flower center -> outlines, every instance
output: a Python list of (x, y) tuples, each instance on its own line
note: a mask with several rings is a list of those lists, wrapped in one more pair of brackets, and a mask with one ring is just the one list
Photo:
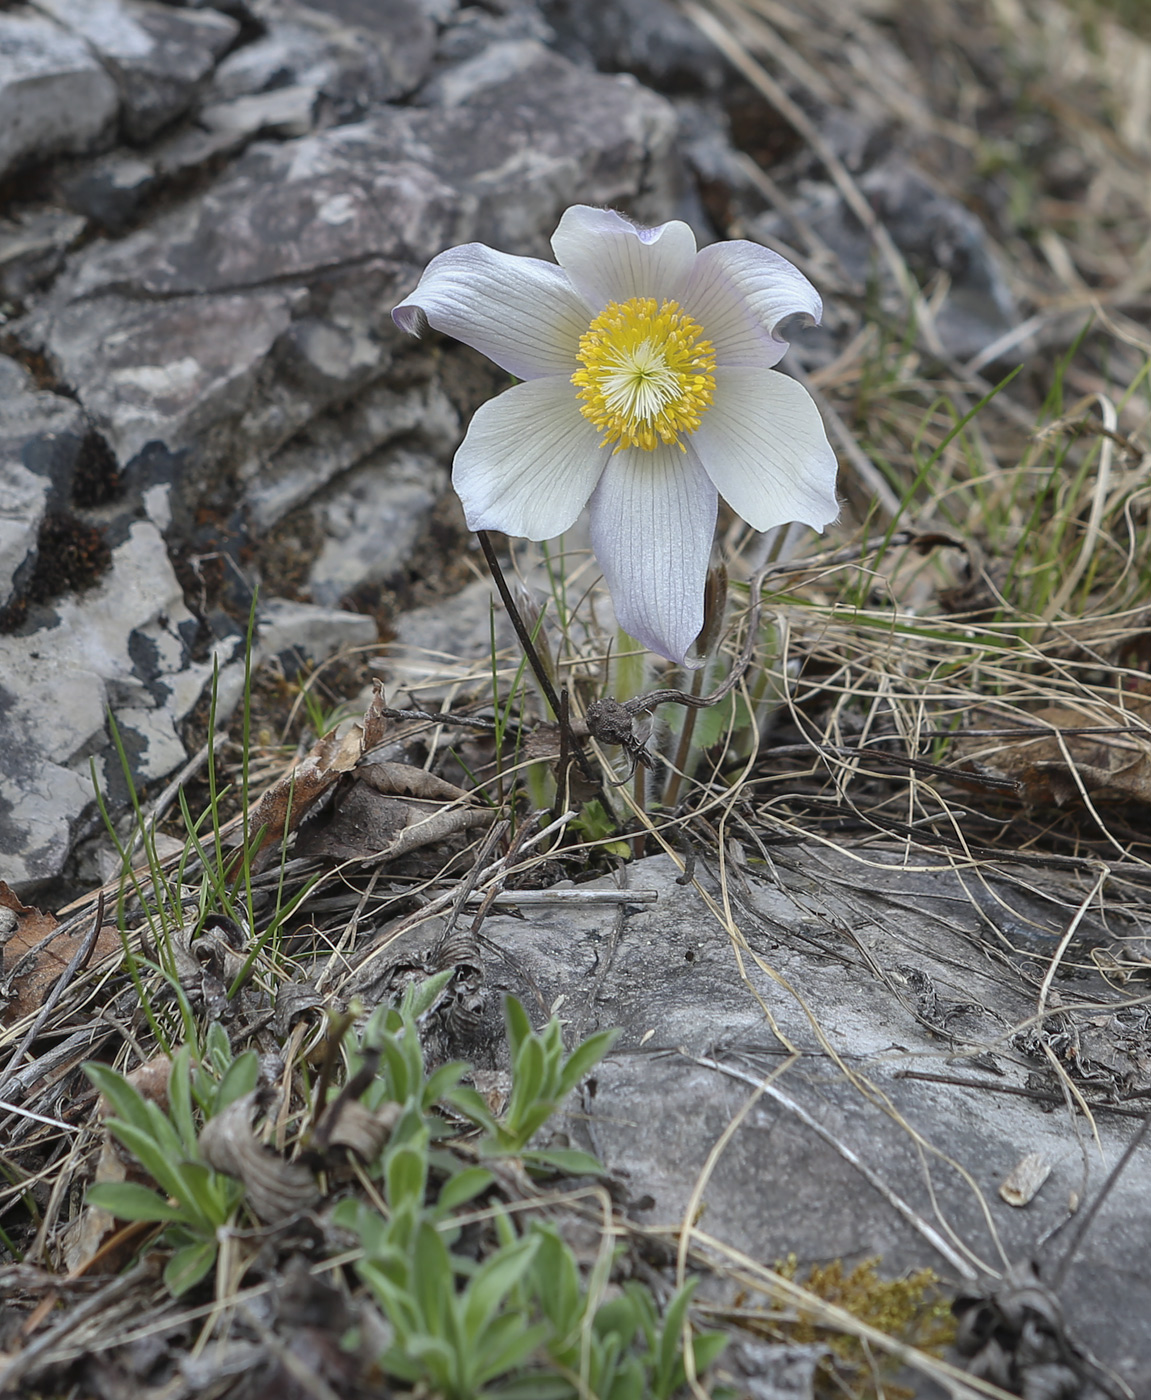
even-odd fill
[(592, 321), (580, 340), (577, 357), (583, 366), (572, 375), (571, 382), (578, 387), (582, 414), (605, 434), (600, 446), (615, 443), (615, 453), (629, 446), (654, 451), (659, 441), (684, 447), (679, 435), (694, 433), (713, 399), (715, 358), (713, 344), (703, 337), (702, 328), (675, 301), (636, 297), (623, 302), (612, 302)]

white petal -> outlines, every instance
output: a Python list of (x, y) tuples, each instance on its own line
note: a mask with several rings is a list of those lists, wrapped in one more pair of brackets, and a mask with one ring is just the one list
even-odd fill
[(529, 381), (513, 387), (479, 407), (453, 462), (453, 484), (461, 499), (470, 529), (490, 529), (535, 540), (552, 538), (570, 528), (591, 495), (611, 448), (598, 448), (599, 434), (581, 414), (575, 391), (567, 378), (555, 377)]
[(717, 493), (691, 451), (661, 444), (653, 451), (627, 449), (610, 458), (590, 503), (591, 540), (612, 596), (618, 622), (647, 647), (671, 660), (681, 663), (703, 625), (704, 586), (711, 553), (717, 507)]
[(794, 380), (776, 371), (744, 368), (717, 368), (714, 402), (690, 440), (712, 482), (737, 513), (759, 531), (796, 520), (821, 530), (838, 515), (835, 487), (837, 465), (819, 413), (807, 391)]
[(687, 224), (676, 220), (651, 229), (641, 228), (614, 211), (574, 205), (566, 210), (551, 240), (555, 256), (580, 294), (598, 313), (609, 301), (623, 301), (636, 296), (677, 299), (679, 290), (690, 272), (696, 253), (695, 237)]
[(409, 333), (418, 335), (427, 323), (478, 350), (519, 379), (575, 372), (578, 343), (593, 314), (577, 295), (565, 273), (553, 263), (501, 253), (477, 242), (448, 250), (431, 260), (414, 292), (392, 312), (396, 324)]
[(680, 300), (685, 310), (699, 322), (716, 351), (717, 364), (771, 369), (787, 350), (787, 342), (773, 333), (776, 326), (784, 317), (799, 313), (819, 322), (823, 304), (814, 287), (800, 271), (775, 252), (747, 241), (735, 240), (711, 245), (699, 252)]

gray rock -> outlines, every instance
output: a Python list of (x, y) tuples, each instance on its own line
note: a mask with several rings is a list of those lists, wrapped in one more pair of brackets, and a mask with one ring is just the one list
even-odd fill
[(38, 6), (90, 46), (118, 85), (122, 102), (121, 123), (126, 140), (143, 143), (187, 110), (219, 58), (232, 45), (241, 29), (238, 22), (214, 10), (177, 10), (145, 0), (38, 0)]
[(239, 416), (250, 395), (254, 379), (274, 343), (289, 323), (291, 299), (287, 292), (272, 292), (176, 298), (157, 304), (108, 295), (66, 305), (44, 325), (44, 343), (93, 420), (104, 433), (121, 463), (129, 462), (149, 441), (161, 441), (172, 451), (195, 443), (221, 420)]
[[(980, 219), (957, 200), (941, 192), (899, 154), (863, 174), (858, 183), (916, 276), (925, 283), (942, 271), (949, 277), (948, 295), (935, 320), (942, 344), (954, 355), (965, 359), (1016, 325), (1018, 315), (1013, 296)], [(830, 185), (808, 186), (796, 201), (797, 211), (839, 258), (845, 270), (862, 285), (875, 267), (886, 282), (891, 277), (876, 259), (869, 235)], [(758, 236), (791, 235), (786, 217), (765, 213), (752, 221), (752, 232)]]
[[(466, 6), (452, 17), (437, 41), (436, 60), (438, 69), (472, 60), (493, 44), (529, 39), (545, 44), (554, 43), (557, 34), (534, 6), (529, 4), (498, 15), (473, 5)], [(414, 99), (422, 104), (431, 105), (426, 86)]]
[[(527, 47), (515, 78), (491, 73), (451, 110), (387, 108), (371, 120), (279, 144), (257, 143), (199, 197), (119, 241), (96, 241), (75, 257), (51, 294), (20, 328), (24, 342), (47, 351), (125, 463), (152, 439), (172, 449), (203, 442), (225, 420), (236, 426), (223, 448), (241, 476), (252, 523), (264, 529), (354, 461), (348, 442), (362, 455), (411, 427), (410, 414), (431, 407), (426, 390), (386, 390), (387, 412), (373, 402), (352, 410), (347, 442), (331, 448), (326, 424), (316, 429), (330, 457), (316, 451), (310, 436), (283, 447), (331, 404), (346, 399), (383, 372), (400, 340), (387, 314), (435, 252), (473, 236), (518, 252), (543, 253), (561, 210), (574, 199), (660, 210), (672, 175), (675, 113), (628, 77), (610, 78), (576, 69), (538, 46)], [(437, 406), (431, 433), (450, 450), (444, 415)]]
[[(0, 706), (3, 710), (4, 741), (0, 746), (0, 837), (9, 882), (25, 886), (59, 874), (82, 819), (95, 799), (88, 759), (95, 758), (98, 779), (104, 791), (122, 792), (123, 780), (107, 726), (106, 709), (110, 706), (131, 759), (135, 780), (143, 782), (163, 777), (186, 757), (175, 727), (194, 706), (211, 674), (211, 661), (191, 662), (185, 635), (195, 630), (158, 529), (149, 521), (138, 521), (113, 553), (111, 567), (98, 585), (82, 595), (61, 599), (54, 605), (52, 623), (26, 635), (0, 637)], [(234, 647), (228, 644), (221, 659), (228, 660)]]
[(261, 605), (258, 618), (258, 644), (260, 657), (278, 657), (295, 671), (304, 660), (317, 664), (344, 649), (371, 647), (378, 639), (375, 621), (367, 615), (271, 597)]
[(397, 620), (395, 639), (389, 643), (379, 668), (386, 673), (391, 703), (435, 706), (457, 692), (462, 681), (475, 685), (476, 674), (490, 674), (491, 622), (494, 617), (497, 649), (514, 648), (516, 637), (493, 585), (486, 577), (477, 579), (451, 598), (408, 611)]
[(490, 43), (463, 61), (442, 71), (423, 88), (418, 96), (420, 106), (450, 108), (459, 106), (491, 87), (514, 80), (540, 62), (544, 48), (537, 38), (511, 38)]
[[(26, 635), (0, 637), (0, 877), (24, 892), (60, 875), (77, 838), (94, 825), (95, 795), (90, 769), (93, 762), (99, 787), (115, 811), (125, 792), (125, 780), (107, 719), (109, 709), (129, 760), (132, 782), (143, 785), (161, 780), (187, 758), (178, 729), (212, 681), (214, 659), (220, 663), (216, 705), (217, 718), (224, 720), (241, 698), (244, 673), (241, 641), (235, 636), (216, 642), (203, 659), (194, 660), (189, 648), (198, 626), (185, 604), (159, 528), (151, 520), (139, 520), (112, 554), (112, 566), (97, 586), (82, 595), (57, 601), (48, 624)], [(261, 608), (255, 662), (274, 655), (319, 662), (343, 647), (370, 646), (377, 638), (372, 618), (272, 598)]]
[(62, 279), (53, 299), (89, 297), (98, 292), (125, 291), (155, 297), (238, 290), (286, 279), (307, 280), (374, 256), (421, 265), (460, 233), (461, 216), (455, 192), (412, 161), (388, 159), (388, 145), (369, 122), (330, 130), (283, 144), (257, 143), (199, 197), (122, 240), (92, 244)]
[(940, 191), (911, 165), (894, 159), (868, 172), (860, 184), (914, 271), (925, 281), (941, 270), (951, 279), (947, 300), (935, 319), (941, 340), (957, 357), (968, 358), (1017, 324), (1019, 318), (1013, 294), (992, 249), (988, 235), (979, 218), (956, 199)]
[(511, 251), (540, 252), (565, 206), (574, 200), (644, 207), (662, 198), (670, 185), (675, 116), (668, 104), (625, 77), (611, 78), (584, 72), (538, 46), (517, 52), (514, 79), (496, 69), (451, 110), (388, 108), (370, 120), (277, 145), (257, 143), (200, 198), (117, 243), (92, 245), (64, 279), (59, 295), (86, 297), (104, 289), (163, 295), (236, 289), (285, 278), (304, 278), (372, 256), (421, 265), (448, 245), (476, 236)]
[(118, 233), (133, 221), (156, 186), (157, 176), (155, 161), (145, 159), (134, 151), (116, 150), (93, 162), (62, 183), (62, 193), (71, 207), (96, 222), (107, 232)]
[(443, 26), (447, 25), (460, 8), (460, 0), (416, 0), (424, 13), (438, 26)]
[(11, 219), (0, 219), (0, 292), (15, 301), (21, 301), (53, 278), (62, 266), (64, 255), (87, 230), (88, 222), (82, 215), (51, 207), (26, 208)]
[(584, 52), (601, 70), (630, 72), (664, 92), (719, 91), (731, 74), (719, 53), (696, 27), (667, 0), (541, 0), (540, 8), (566, 51)]
[(436, 40), (436, 21), (423, 2), (414, 4), (409, 0), (324, 0), (312, 10), (326, 20), (335, 19), (371, 40), (380, 53), (391, 87), (382, 100), (391, 101), (410, 93), (420, 84), (431, 63)]
[(247, 132), (227, 129), (209, 130), (194, 124), (178, 128), (149, 147), (148, 156), (161, 180), (170, 181), (199, 172), (201, 168), (241, 150), (250, 139)]
[[(864, 855), (810, 843), (771, 846), (771, 872), (729, 864), (730, 928), (712, 871), (696, 867), (710, 906), (662, 854), (627, 868), (626, 888), (655, 891), (659, 901), (613, 913), (532, 906), (529, 917), (489, 916), (483, 927), (491, 1026), (499, 1027), (501, 990), (522, 997), (538, 1024), (562, 995), (569, 1044), (601, 1026), (622, 1027), (620, 1038), (564, 1126), (637, 1196), (630, 1210), (654, 1224), (680, 1226), (709, 1153), (739, 1112), (747, 1113), (708, 1177), (700, 1229), (768, 1266), (794, 1251), (802, 1265), (879, 1256), (884, 1277), (927, 1265), (954, 1284), (972, 1260), (991, 1274), (1033, 1254), (1040, 1240), (1068, 1219), (1069, 1197), (1089, 1202), (1131, 1136), (1132, 1122), (1097, 1108), (1100, 1152), (1081, 1120), (1070, 1120), (1041, 1049), (1010, 1029), (1030, 1025), (1036, 1009), (1031, 967), (1044, 966), (1087, 888), (1071, 876), (1048, 870), (1039, 894), (1025, 869), (1012, 881), (983, 867), (988, 892), (976, 906), (966, 872), (870, 846)], [(1145, 1263), (1151, 1222), (1151, 1153), (1137, 1153), (1078, 1251), (1061, 1297), (1075, 1333), (1143, 1396), (1151, 1382), (1151, 1277)], [(1083, 971), (1050, 1033), (1073, 1045), (1131, 993)], [(1049, 1181), (1024, 1210), (1008, 1205), (997, 1194), (1004, 1176), (1029, 1151), (1054, 1164)], [(1138, 909), (1118, 929), (1091, 913), (1079, 927), (1080, 950), (1137, 932)], [(1124, 1061), (1134, 1083), (1146, 1085), (1145, 1024)], [(1046, 1274), (1067, 1243), (1066, 1230), (1046, 1252)], [(1072, 1051), (1064, 1061), (1073, 1077), (1093, 1074)], [(878, 1187), (896, 1194), (925, 1228), (919, 1229)], [(401, 943), (389, 955), (400, 963), (412, 950)]]
[(325, 540), (309, 574), (308, 590), (317, 603), (332, 605), (361, 586), (386, 580), (404, 565), (448, 482), (448, 474), (442, 463), (428, 453), (402, 448), (370, 456), (333, 486), (311, 510)]
[(35, 389), (30, 376), (20, 365), (6, 357), (0, 357), (0, 610), (10, 603), (36, 562), (38, 533), (48, 507), (63, 498), (87, 427), (82, 412), (74, 401)]
[(267, 30), (263, 36), (226, 57), (213, 77), (212, 99), (227, 100), (289, 85), (313, 88), (321, 95), (331, 121), (355, 122), (372, 107), (404, 96), (420, 84), (430, 67), (435, 41), (435, 26), (430, 16), (408, 0), (375, 0), (362, 4), (308, 6), (278, 2), (261, 6), (260, 17)]
[(443, 390), (433, 382), (400, 391), (378, 382), (361, 395), (342, 414), (317, 418), (265, 464), (254, 458), (243, 468), (245, 506), (250, 526), (257, 535), (264, 532), (330, 482), (383, 445), (399, 437), (418, 432), (422, 443), (443, 459), (460, 440), (459, 418)]
[(84, 42), (47, 19), (26, 12), (0, 13), (0, 178), (30, 162), (65, 153), (80, 153), (95, 149), (114, 124), (120, 103), (115, 83), (92, 56)]
[(507, 251), (547, 256), (548, 239), (564, 207), (576, 201), (626, 208), (639, 218), (658, 218), (671, 206), (676, 182), (675, 112), (665, 100), (640, 87), (629, 75), (609, 77), (582, 70), (530, 40), (502, 49), (487, 69), (481, 56), (470, 70), (458, 105), (447, 109), (428, 108), (388, 109), (371, 124), (387, 158), (420, 162), (457, 191), (461, 207), (471, 211), (471, 236)]
[(210, 131), (240, 135), (250, 138), (263, 134), (281, 138), (301, 137), (312, 130), (315, 107), (319, 97), (319, 90), (313, 85), (293, 85), (208, 105), (201, 108), (198, 117), (199, 122)]

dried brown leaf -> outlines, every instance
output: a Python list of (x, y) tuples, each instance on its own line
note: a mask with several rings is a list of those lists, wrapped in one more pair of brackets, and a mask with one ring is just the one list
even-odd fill
[[(340, 861), (366, 858), (393, 859), (425, 846), (436, 844), (473, 827), (489, 823), (493, 819), (489, 810), (473, 806), (443, 806), (433, 803), (384, 795), (371, 782), (358, 781), (339, 796), (330, 820), (321, 828), (301, 835), (298, 847), (299, 855), (321, 856)], [(401, 769), (406, 765), (381, 765)]]
[[(52, 914), (24, 904), (5, 882), (0, 881), (0, 909), (9, 911), (10, 932), (3, 941), (1, 966), (5, 969), (9, 980), (15, 979), (14, 998), (0, 1015), (0, 1024), (10, 1025), (37, 1011), (86, 938), (91, 926), (79, 924), (67, 933), (55, 934), (59, 924)], [(88, 961), (97, 961), (121, 948), (120, 932), (113, 926), (103, 926), (98, 935)]]
[[(1112, 710), (1048, 706), (1034, 712), (1034, 718), (1062, 733), (1045, 732), (1026, 738), (999, 741), (993, 749), (969, 755), (982, 770), (1017, 780), (1028, 802), (1037, 805), (1053, 803), (1062, 807), (1082, 800), (1084, 790), (1093, 801), (1104, 804), (1130, 802), (1151, 803), (1151, 737), (1123, 731), (1124, 723)], [(1080, 734), (1074, 730), (1111, 728), (1119, 732)]]
[(385, 1103), (373, 1112), (358, 1099), (352, 1098), (335, 1102), (327, 1112), (336, 1116), (330, 1125), (325, 1120), (321, 1128), (327, 1147), (339, 1146), (355, 1153), (364, 1163), (371, 1163), (379, 1156), (402, 1112), (401, 1104)]
[(373, 682), (373, 693), (365, 712), (362, 723), (362, 751), (366, 754), (383, 742), (392, 722), (385, 714), (386, 702), (383, 682), (376, 678)]
[(422, 768), (396, 762), (364, 763), (357, 776), (380, 793), (389, 796), (404, 796), (431, 801), (466, 801), (474, 795)]
[(277, 1223), (312, 1205), (320, 1197), (311, 1173), (299, 1164), (286, 1162), (258, 1141), (250, 1127), (259, 1091), (253, 1091), (237, 1100), (224, 1111), (206, 1124), (199, 1137), (199, 1145), (203, 1158), (213, 1169), (238, 1178), (243, 1182), (248, 1204), (258, 1219), (267, 1224)]
[[(249, 830), (255, 835), (262, 832), (251, 852), (252, 865), (257, 865), (257, 857), (280, 844), (286, 834), (296, 829), (305, 815), (342, 775), (355, 767), (363, 751), (363, 730), (357, 723), (341, 737), (334, 732), (321, 738), (304, 758), (262, 795), (249, 817)], [(238, 874), (241, 864), (237, 862), (234, 874)]]

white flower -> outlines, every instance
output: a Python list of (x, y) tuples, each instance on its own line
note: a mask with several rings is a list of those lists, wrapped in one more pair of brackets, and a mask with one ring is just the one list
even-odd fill
[(479, 408), (454, 459), (453, 479), (470, 527), (542, 540), (564, 533), (589, 504), (592, 542), (624, 629), (670, 660), (682, 661), (703, 624), (703, 593), (720, 493), (756, 530), (799, 520), (820, 530), (836, 516), (835, 463), (818, 411), (801, 385), (773, 369), (789, 347), (774, 331), (781, 319), (799, 312), (818, 322), (822, 301), (808, 280), (783, 257), (744, 240), (716, 244), (698, 251), (690, 227), (676, 220), (647, 230), (610, 211), (575, 205), (565, 212), (551, 242), (558, 264), (505, 254), (473, 242), (434, 257), (412, 295), (392, 312), (398, 326), (417, 335), (427, 324), (474, 347), (522, 381)]

